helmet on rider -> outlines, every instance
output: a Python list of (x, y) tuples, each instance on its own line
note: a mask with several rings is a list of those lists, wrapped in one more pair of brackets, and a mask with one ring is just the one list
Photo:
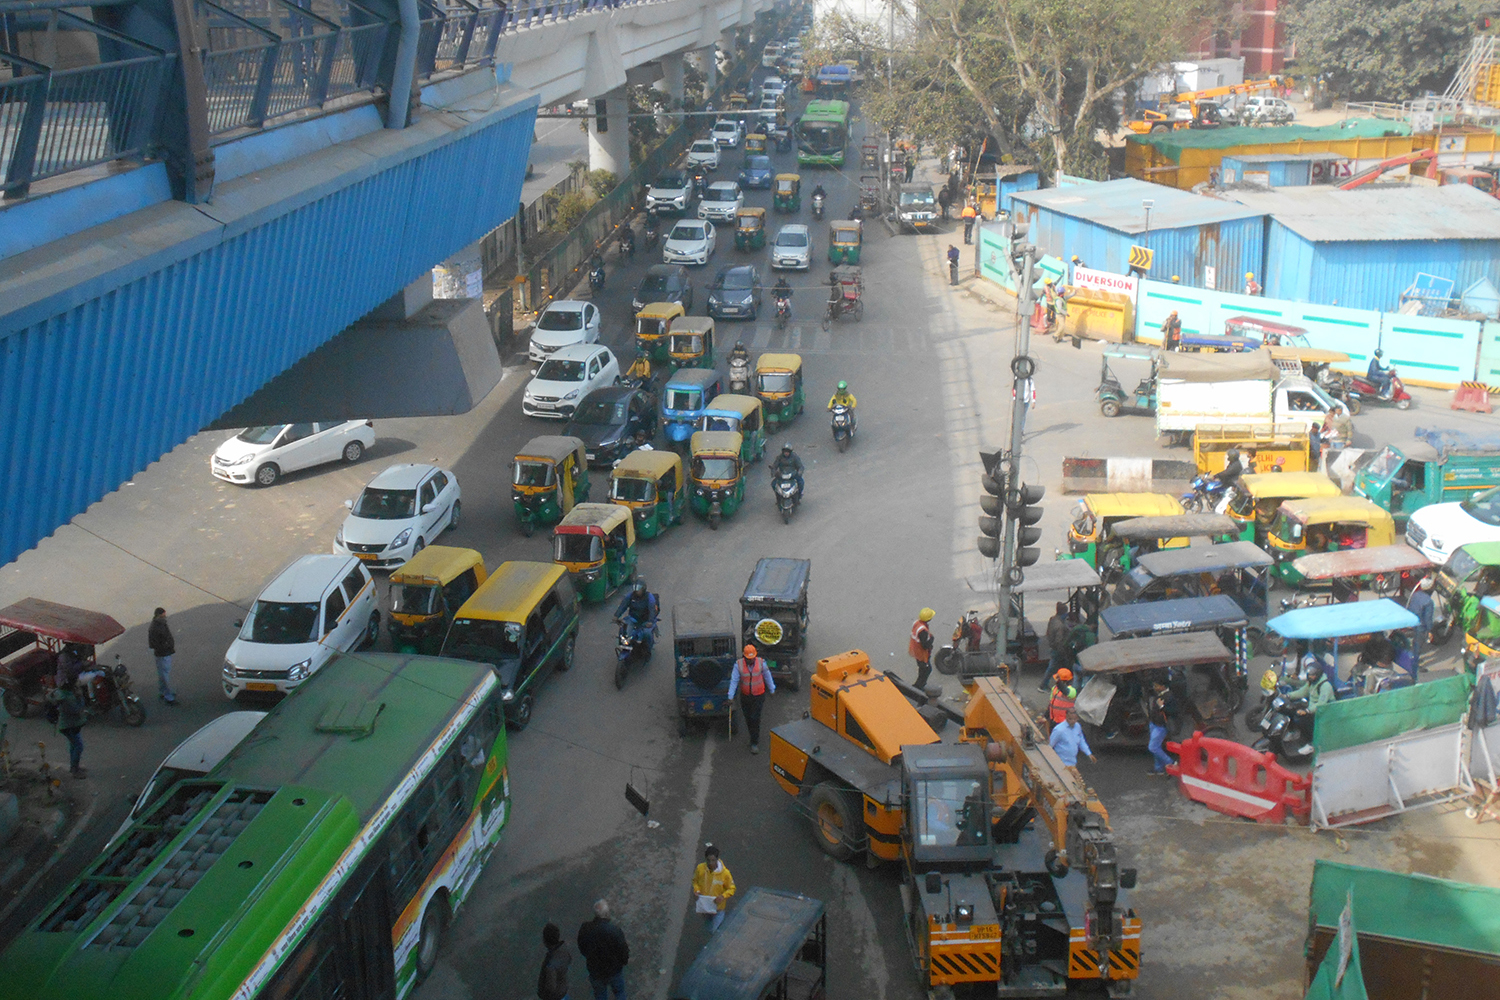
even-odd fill
[(742, 341), (737, 341), (734, 346), (733, 350), (737, 352), (746, 350), (745, 346)]
[(1239, 449), (1235, 448), (1229, 448), (1226, 453), (1226, 461), (1236, 461), (1241, 457)]
[(633, 594), (642, 595), (647, 592), (647, 585), (645, 580), (638, 578), (633, 585)]
[(840, 380), (837, 384), (837, 391), (841, 393), (846, 392), (848, 388), (848, 383), (844, 380)]
[(792, 446), (790, 442), (785, 442), (782, 448), (782, 455), (788, 455), (792, 454), (793, 450)]
[(1383, 350), (1378, 348), (1374, 351), (1374, 356), (1377, 358), (1383, 358)]

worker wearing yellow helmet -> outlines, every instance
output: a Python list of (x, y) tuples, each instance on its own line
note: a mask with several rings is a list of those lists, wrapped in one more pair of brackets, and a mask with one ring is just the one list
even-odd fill
[(1261, 294), (1262, 286), (1255, 280), (1255, 276), (1253, 272), (1245, 272), (1245, 279), (1244, 294), (1253, 296)]
[(931, 672), (931, 652), (934, 645), (934, 638), (927, 624), (935, 617), (934, 609), (923, 607), (910, 631), (909, 653), (916, 662), (917, 672), (915, 686), (920, 689), (924, 689)]

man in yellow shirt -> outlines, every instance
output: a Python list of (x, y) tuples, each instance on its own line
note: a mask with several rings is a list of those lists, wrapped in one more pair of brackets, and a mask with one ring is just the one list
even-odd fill
[(693, 876), (692, 886), (695, 896), (695, 911), (701, 915), (709, 926), (710, 932), (715, 932), (723, 922), (729, 897), (736, 891), (731, 873), (721, 861), (719, 849), (710, 843), (705, 850), (705, 861), (698, 865)]

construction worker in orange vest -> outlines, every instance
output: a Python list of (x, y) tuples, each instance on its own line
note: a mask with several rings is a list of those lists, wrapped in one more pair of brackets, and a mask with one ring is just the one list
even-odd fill
[(964, 244), (971, 244), (972, 240), (972, 232), (977, 216), (977, 210), (972, 202), (966, 202), (961, 214), (964, 227)]
[(766, 693), (775, 693), (774, 678), (766, 661), (758, 655), (757, 647), (748, 643), (743, 649), (743, 656), (735, 662), (731, 675), (728, 696), (731, 702), (739, 692), (741, 709), (750, 738), (752, 754), (759, 754), (760, 719)]
[(1058, 669), (1054, 675), (1054, 684), (1047, 712), (1048, 721), (1053, 725), (1059, 725), (1066, 721), (1067, 711), (1074, 707), (1077, 691), (1072, 685), (1073, 673), (1071, 669), (1065, 667)]
[(909, 645), (909, 653), (916, 662), (917, 668), (916, 687), (924, 690), (931, 671), (931, 650), (936, 642), (927, 624), (935, 617), (935, 611), (930, 608), (922, 608), (911, 629)]

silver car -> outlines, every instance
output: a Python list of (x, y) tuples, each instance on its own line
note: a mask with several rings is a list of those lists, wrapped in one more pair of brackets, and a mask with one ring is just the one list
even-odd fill
[(809, 227), (802, 224), (788, 224), (780, 228), (771, 247), (771, 265), (774, 270), (809, 270), (811, 255), (811, 240)]

